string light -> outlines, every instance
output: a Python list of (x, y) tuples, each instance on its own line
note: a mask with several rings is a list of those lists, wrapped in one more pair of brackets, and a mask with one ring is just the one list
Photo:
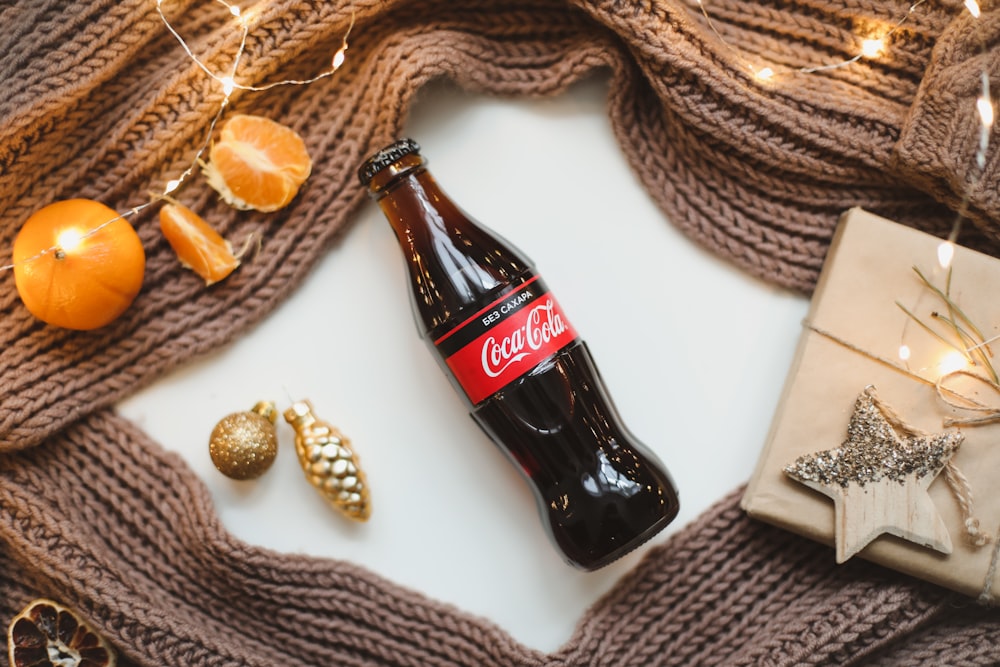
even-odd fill
[[(991, 97), (988, 73), (985, 68), (981, 73), (981, 91), (976, 101), (976, 108), (980, 121), (979, 141), (974, 160), (978, 170), (970, 175), (970, 185), (963, 193), (962, 200), (958, 208), (959, 213), (953, 225), (948, 241), (952, 243), (956, 242), (961, 229), (970, 198), (969, 192), (973, 191), (977, 188), (986, 165), (991, 133), (995, 118), (995, 109)], [(965, 7), (976, 20), (980, 17), (980, 9), (976, 0), (966, 0)], [(983, 54), (987, 54), (987, 44), (980, 38), (980, 48)]]
[[(125, 212), (92, 228), (85, 231), (70, 228), (61, 232), (54, 245), (41, 251), (34, 255), (23, 259), (20, 263), (25, 264), (42, 258), (50, 254), (55, 254), (59, 259), (68, 251), (72, 251), (87, 239), (99, 233), (104, 229), (115, 222), (133, 215), (138, 215), (141, 211), (150, 206), (154, 202), (148, 202), (132, 208)], [(10, 263), (0, 267), (0, 273), (15, 269), (16, 264)]]
[(967, 357), (961, 352), (957, 350), (950, 350), (941, 359), (938, 365), (938, 369), (941, 375), (945, 376), (967, 367), (968, 363)]
[(882, 54), (885, 47), (885, 41), (881, 38), (876, 39), (863, 39), (861, 52), (864, 57), (871, 59), (875, 58)]
[[(859, 52), (852, 57), (832, 63), (797, 67), (773, 66), (763, 66), (755, 65), (750, 57), (729, 42), (717, 27), (706, 6), (704, 0), (694, 0), (707, 23), (707, 26), (726, 48), (731, 51), (740, 62), (759, 82), (770, 82), (779, 72), (789, 74), (813, 74), (848, 67), (864, 58), (873, 59), (884, 54), (887, 42), (896, 32), (900, 31), (915, 10), (929, 0), (917, 0), (911, 4), (905, 14), (894, 23), (889, 29), (882, 32), (881, 37), (868, 37), (861, 40)], [(975, 0), (967, 0), (967, 4), (971, 3), (975, 4)]]
[(943, 269), (947, 269), (950, 267), (954, 257), (955, 249), (954, 243), (950, 241), (945, 241), (938, 245), (937, 252), (939, 265)]
[(85, 233), (76, 228), (69, 228), (61, 231), (56, 240), (56, 252), (59, 257), (67, 253), (71, 253), (79, 247), (85, 239)]
[[(230, 74), (219, 74), (211, 70), (195, 53), (167, 17), (163, 7), (164, 0), (155, 0), (156, 11), (168, 31), (172, 34), (191, 61), (211, 78), (219, 83), (223, 95), (219, 109), (209, 125), (205, 140), (186, 169), (177, 177), (167, 181), (162, 192), (164, 197), (178, 190), (193, 172), (207, 149), (215, 128), (236, 90), (256, 92), (263, 92), (279, 86), (294, 85), (308, 85), (334, 74), (345, 63), (348, 40), (356, 21), (353, 11), (341, 45), (332, 57), (330, 68), (311, 78), (303, 80), (288, 79), (260, 85), (248, 85), (237, 82), (236, 75), (251, 30), (252, 14), (257, 13), (258, 5), (245, 12), (237, 5), (221, 0), (217, 0), (239, 23), (241, 34), (240, 42), (232, 63)], [(810, 74), (846, 67), (864, 58), (874, 58), (883, 54), (887, 40), (904, 26), (912, 13), (928, 0), (918, 0), (909, 6), (907, 12), (880, 38), (862, 39), (860, 52), (852, 57), (836, 63), (794, 68), (780, 67), (781, 72)], [(985, 70), (982, 74), (982, 93), (975, 104), (981, 120), (980, 141), (975, 161), (981, 170), (985, 165), (990, 132), (994, 121), (994, 108), (990, 97), (988, 76)], [(758, 82), (771, 82), (778, 72), (771, 66), (754, 66), (742, 51), (730, 44), (717, 28), (702, 0), (695, 0), (710, 29), (725, 47), (733, 52)], [(961, 221), (961, 216), (956, 222), (949, 240), (938, 248), (939, 261), (943, 267), (949, 265), (954, 251), (953, 246)], [(977, 0), (965, 0), (964, 5), (973, 17), (978, 19), (982, 13)], [(136, 207), (120, 217), (137, 213), (153, 202)], [(110, 220), (86, 234), (94, 234), (115, 220)], [(0, 267), (0, 271), (13, 268), (9, 265)]]
[[(834, 63), (796, 67), (763, 66), (756, 64), (741, 50), (730, 43), (716, 26), (705, 5), (704, 0), (694, 0), (707, 23), (708, 27), (720, 41), (752, 75), (759, 84), (772, 84), (778, 73), (791, 74), (813, 74), (848, 67), (864, 58), (874, 59), (884, 55), (888, 41), (895, 33), (901, 30), (910, 17), (926, 0), (917, 0), (910, 5), (904, 15), (878, 37), (869, 36), (861, 39), (859, 52), (850, 58)], [(986, 166), (991, 133), (995, 120), (995, 109), (990, 92), (988, 72), (984, 69), (981, 74), (981, 92), (976, 101), (976, 108), (980, 121), (978, 146), (973, 160), (978, 171), (970, 175), (971, 184), (962, 194), (962, 201), (957, 208), (958, 212), (947, 240), (938, 247), (938, 260), (941, 267), (947, 269), (953, 261), (955, 247), (969, 202), (970, 194), (978, 186), (981, 175)], [(964, 7), (975, 20), (981, 18), (981, 9), (977, 0), (964, 0)], [(982, 43), (982, 51), (986, 54), (987, 47)], [(877, 31), (871, 30), (869, 35)]]
[(334, 70), (339, 69), (345, 61), (348, 44), (347, 38), (353, 28), (355, 18), (352, 12), (351, 21), (346, 32), (340, 48), (335, 53), (330, 64)]
[(252, 28), (251, 12), (244, 12), (237, 6), (222, 0), (214, 0), (225, 7), (234, 17), (238, 18), (241, 30), (241, 42), (233, 61), (232, 73), (228, 75), (221, 75), (212, 71), (194, 52), (168, 19), (162, 7), (164, 0), (156, 0), (156, 7), (160, 18), (191, 60), (208, 75), (232, 91), (237, 90), (256, 92), (264, 92), (279, 86), (298, 85), (309, 85), (334, 74), (345, 61), (345, 53), (348, 47), (348, 39), (354, 27), (355, 17), (353, 11), (341, 45), (332, 58), (330, 68), (308, 79), (286, 79), (265, 84), (253, 85), (241, 84), (234, 79), (239, 61), (244, 53), (247, 39)]
[[(178, 176), (167, 181), (159, 197), (166, 197), (177, 191), (194, 172), (208, 148), (216, 127), (229, 104), (235, 90), (260, 92), (287, 85), (308, 85), (334, 74), (345, 62), (349, 36), (354, 27), (355, 17), (353, 13), (339, 49), (333, 55), (330, 68), (309, 79), (301, 80), (281, 80), (262, 85), (245, 85), (237, 82), (236, 78), (242, 58), (245, 53), (257, 6), (246, 12), (238, 6), (222, 0), (214, 0), (224, 7), (238, 22), (240, 33), (239, 45), (231, 63), (228, 74), (220, 74), (213, 71), (196, 55), (190, 46), (169, 20), (163, 8), (164, 0), (155, 0), (156, 11), (165, 26), (178, 42), (190, 60), (209, 77), (218, 83), (222, 93), (220, 104), (207, 129), (205, 139), (186, 168)], [(23, 262), (31, 262), (51, 253), (61, 253), (71, 249), (119, 219), (138, 214), (153, 204), (155, 200), (138, 206), (89, 230), (68, 230), (60, 236), (55, 246), (46, 249), (34, 256), (24, 259)], [(0, 265), (0, 271), (14, 270), (15, 264)]]
[(756, 78), (761, 81), (767, 81), (771, 80), (774, 76), (774, 70), (769, 67), (763, 67), (756, 72), (755, 75)]
[(980, 96), (977, 100), (977, 109), (979, 113), (983, 127), (988, 129), (991, 128), (994, 122), (994, 111), (992, 103), (986, 96)]
[(995, 111), (991, 98), (988, 75), (985, 71), (981, 73), (981, 94), (977, 99), (976, 106), (981, 122), (979, 145), (976, 156), (976, 163), (980, 170), (984, 169), (986, 164), (986, 154), (989, 146), (990, 136), (995, 117)]
[(909, 360), (911, 356), (911, 350), (908, 345), (902, 344), (899, 348), (898, 353), (899, 359), (905, 362)]
[(209, 125), (205, 140), (199, 148), (189, 166), (178, 177), (167, 182), (162, 194), (167, 195), (177, 190), (194, 171), (207, 150), (215, 129), (230, 102), (232, 94), (236, 91), (264, 92), (280, 86), (299, 86), (310, 85), (335, 73), (345, 63), (348, 40), (355, 23), (355, 17), (352, 10), (350, 21), (339, 48), (333, 55), (330, 68), (308, 79), (286, 79), (259, 85), (240, 84), (236, 78), (241, 60), (245, 52), (257, 6), (248, 11), (242, 11), (237, 5), (221, 0), (214, 0), (226, 8), (232, 16), (238, 19), (241, 34), (239, 44), (228, 74), (216, 74), (195, 54), (190, 46), (169, 20), (163, 9), (163, 0), (156, 0), (156, 9), (164, 24), (191, 60), (204, 72), (219, 84), (222, 92), (222, 98), (219, 109)]

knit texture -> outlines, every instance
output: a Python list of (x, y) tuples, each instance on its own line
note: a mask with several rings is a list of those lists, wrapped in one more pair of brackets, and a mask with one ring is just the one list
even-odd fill
[[(364, 197), (353, 173), (365, 156), (398, 136), (414, 96), (431, 78), (448, 77), (469, 91), (506, 96), (554, 95), (598, 69), (610, 72), (608, 112), (622, 151), (666, 217), (699, 243), (765, 280), (806, 293), (813, 288), (838, 216), (856, 206), (944, 235), (961, 207), (969, 216), (963, 243), (996, 253), (1000, 215), (996, 149), (989, 150), (981, 177), (968, 170), (977, 139), (974, 105), (981, 71), (997, 72), (997, 50), (984, 50), (1000, 27), (1000, 13), (987, 11), (979, 24), (961, 16), (961, 3), (922, 3), (892, 40), (893, 58), (767, 84), (755, 83), (731, 47), (788, 66), (844, 60), (856, 28), (867, 21), (896, 22), (910, 7), (897, 1), (709, 2), (722, 42), (694, 6), (663, 0), (383, 1), (262, 0), (238, 78), (244, 84), (307, 77), (325, 68), (354, 17), (349, 56), (342, 70), (319, 85), (233, 94), (233, 110), (262, 114), (291, 126), (305, 138), (315, 163), (312, 177), (290, 208), (266, 215), (229, 210), (199, 179), (184, 189), (184, 199), (231, 239), (257, 235), (265, 241), (237, 272), (212, 289), (179, 265), (150, 208), (132, 219), (148, 252), (144, 290), (123, 317), (98, 332), (70, 332), (40, 324), (20, 304), (8, 272), (0, 285), (0, 611), (7, 620), (33, 596), (50, 596), (81, 612), (136, 665), (781, 665), (1000, 665), (1000, 614), (934, 587), (858, 561), (836, 567), (829, 549), (745, 518), (734, 495), (658, 548), (583, 616), (572, 639), (551, 656), (527, 649), (488, 622), (414, 593), (350, 563), (273, 553), (235, 541), (220, 525), (205, 489), (189, 468), (109, 409), (115, 401), (188, 360), (231, 341), (281, 304), (343, 231)], [(186, 56), (155, 13), (155, 0), (9, 0), (0, 6), (0, 247), (8, 248), (27, 215), (56, 199), (90, 196), (122, 212), (137, 206), (190, 164), (221, 101), (221, 91)], [(225, 72), (240, 40), (218, 2), (164, 0), (164, 9), (209, 67)]]
[(0, 461), (2, 560), (0, 610), (9, 617), (36, 590), (57, 595), (93, 620), (136, 664), (153, 665), (538, 665), (880, 665), (884, 664), (995, 665), (1000, 638), (998, 616), (947, 592), (857, 560), (838, 568), (828, 548), (745, 518), (732, 494), (694, 524), (649, 554), (616, 588), (589, 610), (566, 645), (551, 656), (527, 649), (489, 623), (395, 585), (351, 563), (273, 553), (238, 542), (227, 534), (212, 511), (209, 493), (175, 454), (165, 453), (130, 422), (100, 410), (39, 446)]

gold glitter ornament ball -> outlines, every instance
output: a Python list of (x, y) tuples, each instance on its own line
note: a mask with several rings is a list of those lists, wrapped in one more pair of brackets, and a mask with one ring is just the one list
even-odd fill
[(248, 480), (258, 478), (269, 469), (275, 460), (277, 452), (277, 439), (275, 429), (277, 414), (276, 406), (270, 402), (263, 401), (258, 403), (249, 411), (239, 412), (228, 415), (217, 423), (210, 436), (209, 447), (210, 456), (217, 469), (226, 476), (236, 480)]

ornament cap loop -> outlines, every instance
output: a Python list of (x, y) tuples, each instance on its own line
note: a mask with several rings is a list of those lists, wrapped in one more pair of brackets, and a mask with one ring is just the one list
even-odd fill
[(278, 412), (277, 408), (274, 402), (270, 401), (259, 401), (251, 408), (251, 412), (258, 414), (268, 420), (271, 424), (275, 424), (277, 420)]
[(317, 421), (313, 411), (313, 407), (311, 403), (308, 399), (303, 399), (292, 404), (284, 413), (284, 419), (297, 430), (309, 426)]

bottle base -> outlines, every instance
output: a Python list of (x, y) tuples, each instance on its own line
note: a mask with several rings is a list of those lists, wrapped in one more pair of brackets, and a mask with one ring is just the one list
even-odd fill
[(471, 412), (474, 419), (524, 475), (534, 493), (543, 525), (565, 562), (585, 571), (598, 569), (626, 555), (658, 533), (678, 515), (679, 503), (676, 487), (658, 459), (627, 430), (616, 411), (584, 342), (577, 341), (479, 405)]
[(663, 516), (638, 535), (616, 549), (600, 557), (585, 563), (577, 562), (567, 558), (566, 562), (578, 569), (589, 572), (595, 571), (610, 565), (643, 546), (673, 522), (677, 515), (680, 506), (676, 506), (670, 513)]

